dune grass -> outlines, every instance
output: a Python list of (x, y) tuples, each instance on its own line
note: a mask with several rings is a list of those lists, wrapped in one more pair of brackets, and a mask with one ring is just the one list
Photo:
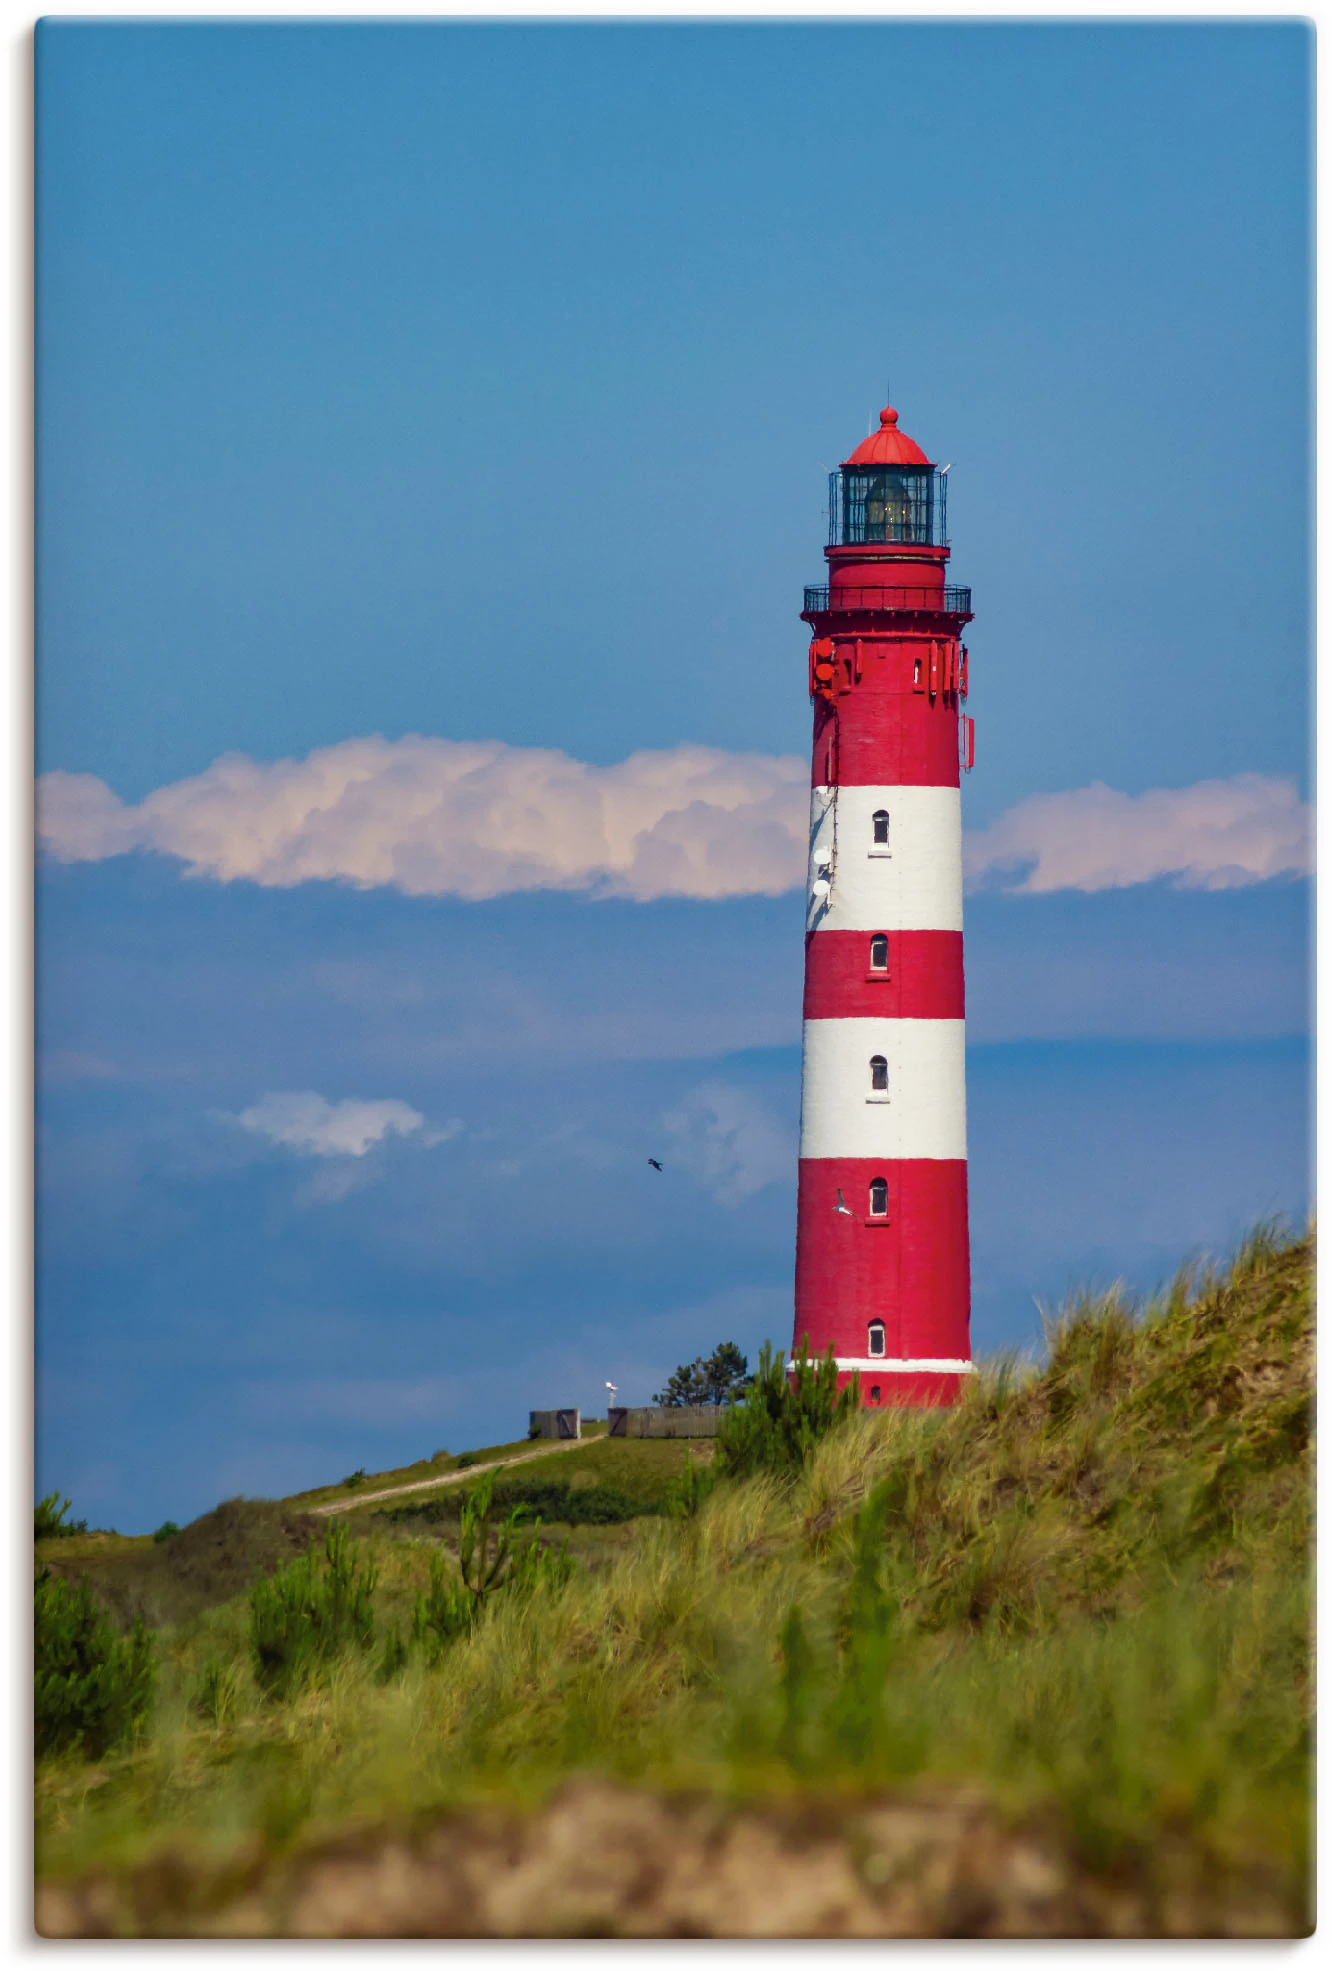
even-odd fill
[[(1224, 1269), (1190, 1268), (1144, 1310), (1117, 1293), (1068, 1305), (1050, 1328), (1045, 1366), (991, 1365), (955, 1412), (860, 1414), (825, 1436), (797, 1474), (717, 1484), (695, 1514), (610, 1528), (620, 1542), (561, 1589), (493, 1600), (473, 1632), (432, 1663), (416, 1655), (385, 1681), (373, 1652), (346, 1652), (290, 1702), (264, 1696), (246, 1652), (247, 1599), (240, 1595), (163, 1631), (156, 1706), (146, 1738), (95, 1766), (55, 1758), (38, 1773), (39, 1865), (54, 1874), (124, 1864), (169, 1845), (211, 1855), (284, 1849), (336, 1829), (402, 1821), (485, 1799), (535, 1804), (570, 1774), (595, 1772), (664, 1789), (699, 1788), (733, 1800), (812, 1791), (854, 1795), (893, 1785), (980, 1786), (1006, 1813), (1055, 1815), (1090, 1868), (1168, 1867), (1185, 1852), (1193, 1869), (1259, 1856), (1278, 1874), (1294, 1912), (1306, 1906), (1309, 1832), (1312, 1242), (1259, 1229)], [(440, 1544), (396, 1529), (372, 1535), (379, 1626), (405, 1622)]]

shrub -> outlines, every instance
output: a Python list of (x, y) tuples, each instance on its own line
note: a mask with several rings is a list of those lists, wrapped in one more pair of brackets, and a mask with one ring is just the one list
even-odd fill
[(761, 1351), (758, 1369), (744, 1400), (728, 1409), (721, 1421), (716, 1441), (715, 1465), (719, 1475), (738, 1478), (760, 1474), (789, 1478), (799, 1472), (818, 1442), (827, 1432), (856, 1414), (860, 1408), (858, 1376), (838, 1392), (836, 1364), (831, 1346), (822, 1361), (811, 1362), (804, 1341), (788, 1372), (783, 1354), (765, 1343)]
[(530, 1509), (522, 1504), (511, 1505), (501, 1520), (497, 1516), (494, 1476), (491, 1472), (462, 1501), (460, 1524), (459, 1565), (464, 1582), (478, 1600), (504, 1584), (513, 1564), (517, 1534), (523, 1521), (532, 1517)]
[(157, 1669), (152, 1639), (139, 1621), (125, 1637), (117, 1636), (104, 1612), (97, 1605), (86, 1576), (74, 1587), (42, 1568), (36, 1578), (34, 1649), (35, 1693), (35, 1748), (38, 1759), (76, 1745), (87, 1758), (95, 1759), (141, 1728), (152, 1697)]
[(64, 1515), (70, 1510), (71, 1500), (54, 1491), (38, 1501), (35, 1507), (35, 1539), (76, 1536), (87, 1532), (86, 1520), (67, 1520)]
[(376, 1672), (377, 1682), (387, 1683), (402, 1671), (408, 1660), (408, 1645), (399, 1625), (393, 1624), (386, 1632)]
[(152, 1536), (155, 1543), (161, 1544), (176, 1536), (181, 1530), (176, 1522), (167, 1519), (154, 1532)]
[(462, 1580), (446, 1578), (446, 1562), (442, 1552), (432, 1555), (429, 1587), (425, 1593), (418, 1593), (412, 1620), (411, 1639), (414, 1646), (422, 1649), (429, 1659), (437, 1660), (452, 1643), (470, 1632), (476, 1620), (479, 1603)]
[(284, 1695), (304, 1686), (337, 1657), (351, 1651), (369, 1652), (374, 1642), (373, 1595), (378, 1575), (373, 1560), (361, 1565), (359, 1549), (350, 1544), (345, 1529), (336, 1525), (328, 1530), (321, 1559), (315, 1545), (268, 1580), (257, 1581), (250, 1593), (249, 1643), (257, 1681), (270, 1694)]
[[(499, 1511), (520, 1507), (543, 1520), (566, 1525), (600, 1525), (621, 1523), (660, 1510), (658, 1506), (607, 1484), (573, 1488), (567, 1481), (548, 1479), (517, 1479), (495, 1483), (494, 1504)], [(453, 1523), (459, 1520), (466, 1501), (475, 1489), (453, 1488), (433, 1498), (410, 1501), (375, 1515), (396, 1522)]]
[(358, 1488), (366, 1481), (368, 1474), (365, 1468), (360, 1467), (346, 1477), (343, 1482), (344, 1487), (350, 1489)]

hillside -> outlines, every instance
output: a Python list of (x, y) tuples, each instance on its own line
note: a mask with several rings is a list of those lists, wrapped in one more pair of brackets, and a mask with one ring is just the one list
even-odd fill
[[(862, 1415), (830, 1434), (792, 1477), (704, 1482), (675, 1512), (572, 1527), (573, 1575), (491, 1600), (478, 1626), (440, 1652), (395, 1656), (386, 1639), (460, 1535), (450, 1516), (353, 1514), (348, 1528), (376, 1565), (373, 1648), (346, 1651), (300, 1692), (279, 1698), (255, 1682), (243, 1592), (172, 1617), (146, 1738), (91, 1767), (69, 1752), (39, 1768), (40, 1923), (46, 1934), (639, 1935), (1300, 1935), (1309, 1929), (1311, 1243), (1258, 1232), (1222, 1274), (1194, 1270), (1141, 1313), (1116, 1296), (1064, 1309), (1040, 1369), (993, 1365), (951, 1415)], [(603, 1442), (553, 1460), (548, 1475), (626, 1495), (632, 1455), (686, 1447)]]

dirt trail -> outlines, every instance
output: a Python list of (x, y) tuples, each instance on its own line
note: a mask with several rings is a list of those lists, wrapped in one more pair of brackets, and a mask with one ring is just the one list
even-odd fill
[(349, 1497), (319, 1504), (304, 1509), (315, 1515), (325, 1516), (357, 1509), (373, 1502), (468, 1481), (486, 1472), (524, 1463), (561, 1451), (572, 1450), (595, 1439), (569, 1439), (547, 1443), (539, 1450), (513, 1454), (505, 1458), (474, 1465), (429, 1479), (369, 1492), (357, 1492)]

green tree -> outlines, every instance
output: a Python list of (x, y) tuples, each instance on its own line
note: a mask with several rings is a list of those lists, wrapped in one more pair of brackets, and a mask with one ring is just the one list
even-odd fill
[(681, 1364), (670, 1378), (664, 1390), (653, 1396), (653, 1403), (669, 1407), (732, 1404), (743, 1397), (751, 1382), (747, 1359), (734, 1342), (719, 1344), (710, 1357), (696, 1357), (692, 1364)]

